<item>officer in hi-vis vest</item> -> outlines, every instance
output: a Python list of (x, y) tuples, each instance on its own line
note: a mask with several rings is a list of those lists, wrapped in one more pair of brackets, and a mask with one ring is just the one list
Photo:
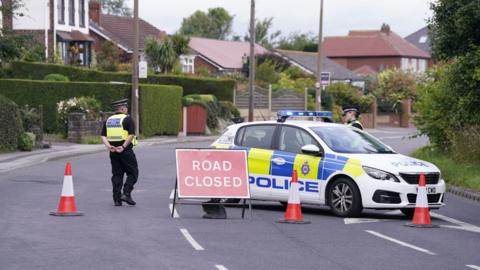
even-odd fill
[(357, 120), (360, 114), (359, 106), (351, 105), (347, 106), (345, 106), (341, 109), (343, 109), (343, 113), (344, 121), (346, 124), (357, 128), (363, 130), (363, 127), (360, 121)]
[[(110, 152), (110, 158), (112, 169), (112, 174), (113, 198), (115, 206), (122, 206), (122, 200), (131, 206), (137, 203), (131, 198), (131, 193), (137, 180), (139, 172), (136, 157), (133, 151), (133, 146), (137, 144), (135, 133), (135, 125), (131, 117), (127, 115), (128, 111), (128, 99), (123, 99), (110, 103), (115, 110), (115, 114), (107, 119), (103, 127), (101, 136), (103, 142)], [(128, 175), (124, 184), (123, 182), (124, 174)], [(123, 196), (122, 193), (122, 185), (123, 187)]]

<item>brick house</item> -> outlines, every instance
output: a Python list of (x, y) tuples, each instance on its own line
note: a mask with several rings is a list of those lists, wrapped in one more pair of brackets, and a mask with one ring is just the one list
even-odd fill
[[(94, 47), (95, 52), (99, 52), (102, 46), (105, 41), (113, 41), (118, 47), (121, 57), (121, 62), (129, 62), (133, 55), (134, 34), (133, 31), (134, 22), (132, 17), (110, 15), (101, 13), (101, 4), (96, 0), (90, 0), (89, 13), (90, 21), (89, 26), (90, 36), (95, 40)], [(144, 42), (146, 37), (153, 36), (162, 39), (167, 35), (165, 31), (160, 30), (142, 19), (139, 19), (139, 47), (140, 51), (144, 51)]]
[(403, 70), (410, 70), (416, 72), (421, 72), (425, 71), (431, 58), (430, 54), (416, 47), (392, 31), (388, 25), (383, 25), (380, 30), (353, 30), (349, 32), (348, 36), (334, 37), (326, 37), (322, 45), (322, 51), (324, 55), (336, 62), (353, 71), (363, 75), (381, 71), (388, 68), (397, 68)]
[[(91, 61), (91, 51), (93, 39), (88, 35), (89, 19), (87, 10), (88, 0), (23, 0), (24, 6), (16, 12), (23, 14), (23, 16), (16, 16), (12, 18), (12, 15), (5, 13), (2, 17), (2, 28), (11, 29), (16, 32), (32, 34), (41, 45), (45, 46), (45, 58), (52, 61), (55, 55), (59, 55), (65, 64), (71, 64), (89, 66)], [(12, 0), (2, 0), (2, 5), (10, 4)]]
[[(241, 72), (245, 61), (250, 52), (250, 42), (218, 40), (206, 38), (192, 37), (191, 36), (189, 45), (190, 53), (180, 56), (182, 67), (184, 73), (196, 73), (200, 67), (208, 70), (210, 74), (224, 74)], [(255, 54), (259, 55), (271, 52), (257, 44), (255, 46)]]

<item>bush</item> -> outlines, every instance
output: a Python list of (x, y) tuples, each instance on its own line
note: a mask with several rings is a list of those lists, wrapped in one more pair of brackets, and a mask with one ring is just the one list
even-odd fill
[(107, 71), (117, 71), (119, 62), (118, 60), (119, 58), (119, 52), (117, 47), (115, 43), (111, 41), (107, 41), (103, 43), (101, 47), (100, 52), (96, 55), (97, 65), (100, 70)]
[(101, 109), (101, 103), (93, 97), (85, 97), (75, 97), (65, 100), (60, 101), (56, 104), (57, 110), (57, 121), (61, 132), (66, 135), (68, 131), (68, 115), (71, 113), (84, 113), (86, 120), (93, 121), (99, 120)]
[(183, 102), (184, 106), (189, 106), (195, 104), (199, 105), (205, 108), (207, 113), (207, 126), (211, 129), (216, 129), (218, 126), (218, 118), (222, 114), (220, 106), (215, 96), (211, 95), (188, 95), (183, 98)]
[(18, 144), (18, 140), (23, 131), (22, 123), (20, 114), (17, 105), (12, 101), (4, 96), (0, 95), (0, 138), (2, 138), (0, 141), (0, 151), (12, 151), (16, 149)]
[(333, 103), (339, 106), (352, 105), (359, 105), (361, 113), (366, 113), (371, 111), (371, 105), (374, 101), (374, 97), (370, 95), (365, 96), (361, 94), (361, 92), (356, 88), (350, 85), (341, 83), (335, 83), (328, 86), (327, 91), (332, 97)]
[(380, 104), (385, 105), (391, 106), (391, 108), (385, 107), (382, 109), (389, 111), (398, 112), (400, 109), (402, 100), (410, 98), (414, 98), (416, 95), (416, 86), (417, 88), (416, 78), (414, 74), (409, 72), (405, 72), (399, 69), (388, 69), (378, 74), (378, 80), (377, 78), (376, 88), (373, 92), (379, 101)]
[(276, 66), (274, 62), (272, 60), (268, 60), (258, 65), (256, 70), (256, 74), (255, 76), (257, 80), (263, 83), (268, 85), (269, 84), (275, 83), (279, 80), (279, 76), (276, 70)]
[(463, 162), (480, 162), (480, 126), (472, 126), (466, 127), (461, 130), (447, 130), (447, 136), (449, 140), (451, 156), (455, 160)]
[[(71, 81), (94, 82), (109, 82), (113, 81), (130, 83), (132, 75), (130, 73), (110, 72), (104, 72), (78, 67), (40, 63), (18, 62), (12, 62), (12, 75), (14, 78), (23, 79), (42, 80), (47, 75), (53, 73), (61, 74), (68, 77)], [(214, 95), (220, 100), (233, 101), (233, 94), (235, 85), (235, 81), (231, 79), (220, 79), (179, 75), (178, 75), (149, 75), (148, 79), (141, 79), (140, 82), (144, 84), (177, 85), (183, 87), (183, 95), (196, 94), (210, 94)]]
[[(131, 88), (131, 84), (117, 84), (103, 83), (81, 82), (54, 82), (22, 80), (0, 80), (0, 94), (4, 95), (9, 98), (16, 101), (19, 105), (23, 106), (27, 104), (31, 106), (36, 106), (43, 105), (44, 111), (44, 130), (53, 133), (59, 130), (56, 120), (57, 116), (56, 105), (59, 101), (71, 98), (77, 96), (88, 96), (95, 97), (102, 105), (101, 109), (104, 111), (111, 111), (110, 103), (121, 98), (130, 97)], [(171, 108), (173, 104), (180, 104), (181, 88), (176, 86), (146, 85), (140, 85), (140, 113), (141, 125), (150, 125), (151, 118), (146, 114), (158, 110), (157, 106)], [(168, 123), (168, 118), (176, 119), (174, 118), (180, 118), (180, 105), (178, 105), (178, 110), (172, 110), (159, 116), (161, 118), (167, 118), (163, 123)], [(151, 95), (148, 93), (143, 97), (144, 89), (147, 91), (168, 92), (173, 91), (180, 94), (180, 97), (172, 94), (160, 95)], [(154, 134), (162, 134), (163, 130), (168, 130), (168, 134), (172, 133), (176, 126), (171, 127), (158, 127)]]
[(54, 81), (65, 82), (69, 82), (70, 80), (65, 76), (61, 74), (57, 74), (53, 73), (45, 76), (43, 80), (48, 81)]
[(229, 101), (220, 101), (219, 103), (221, 110), (220, 117), (224, 119), (229, 120), (233, 118), (237, 118), (240, 117), (240, 113), (236, 106), (231, 102)]
[(161, 135), (177, 135), (180, 127), (182, 103), (182, 91), (181, 87), (175, 86), (145, 85), (141, 85), (140, 112), (141, 132), (144, 136)]
[(32, 133), (22, 132), (18, 139), (18, 149), (24, 151), (32, 151), (34, 145), (35, 139), (35, 135)]

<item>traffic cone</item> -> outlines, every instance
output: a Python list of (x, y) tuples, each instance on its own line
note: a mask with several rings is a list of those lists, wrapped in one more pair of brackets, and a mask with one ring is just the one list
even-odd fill
[(408, 226), (413, 227), (428, 228), (433, 228), (439, 226), (431, 224), (431, 220), (429, 212), (428, 200), (427, 193), (425, 175), (421, 174), (420, 176), (417, 195), (416, 200), (416, 205), (412, 223), (405, 224)]
[(78, 212), (76, 208), (75, 201), (72, 175), (71, 170), (71, 166), (70, 162), (67, 162), (65, 170), (62, 192), (58, 208), (56, 212), (50, 212), (50, 215), (57, 216), (82, 216), (83, 214), (82, 212)]
[(297, 171), (294, 169), (292, 176), (291, 184), (290, 184), (288, 204), (284, 217), (284, 218), (277, 221), (279, 223), (305, 224), (311, 223), (310, 221), (304, 220), (301, 211), (301, 205), (299, 193), (299, 188)]

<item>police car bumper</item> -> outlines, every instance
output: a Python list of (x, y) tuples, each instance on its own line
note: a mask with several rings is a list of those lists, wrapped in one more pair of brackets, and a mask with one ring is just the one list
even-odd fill
[[(357, 182), (362, 195), (363, 208), (382, 209), (390, 209), (413, 208), (416, 206), (416, 198), (418, 185), (413, 184), (409, 184), (405, 182), (395, 182), (375, 179), (368, 176), (369, 175), (364, 175)], [(439, 179), (438, 184), (427, 185), (427, 195), (429, 207), (434, 209), (444, 206), (444, 194), (446, 190), (446, 186), (443, 179)]]

